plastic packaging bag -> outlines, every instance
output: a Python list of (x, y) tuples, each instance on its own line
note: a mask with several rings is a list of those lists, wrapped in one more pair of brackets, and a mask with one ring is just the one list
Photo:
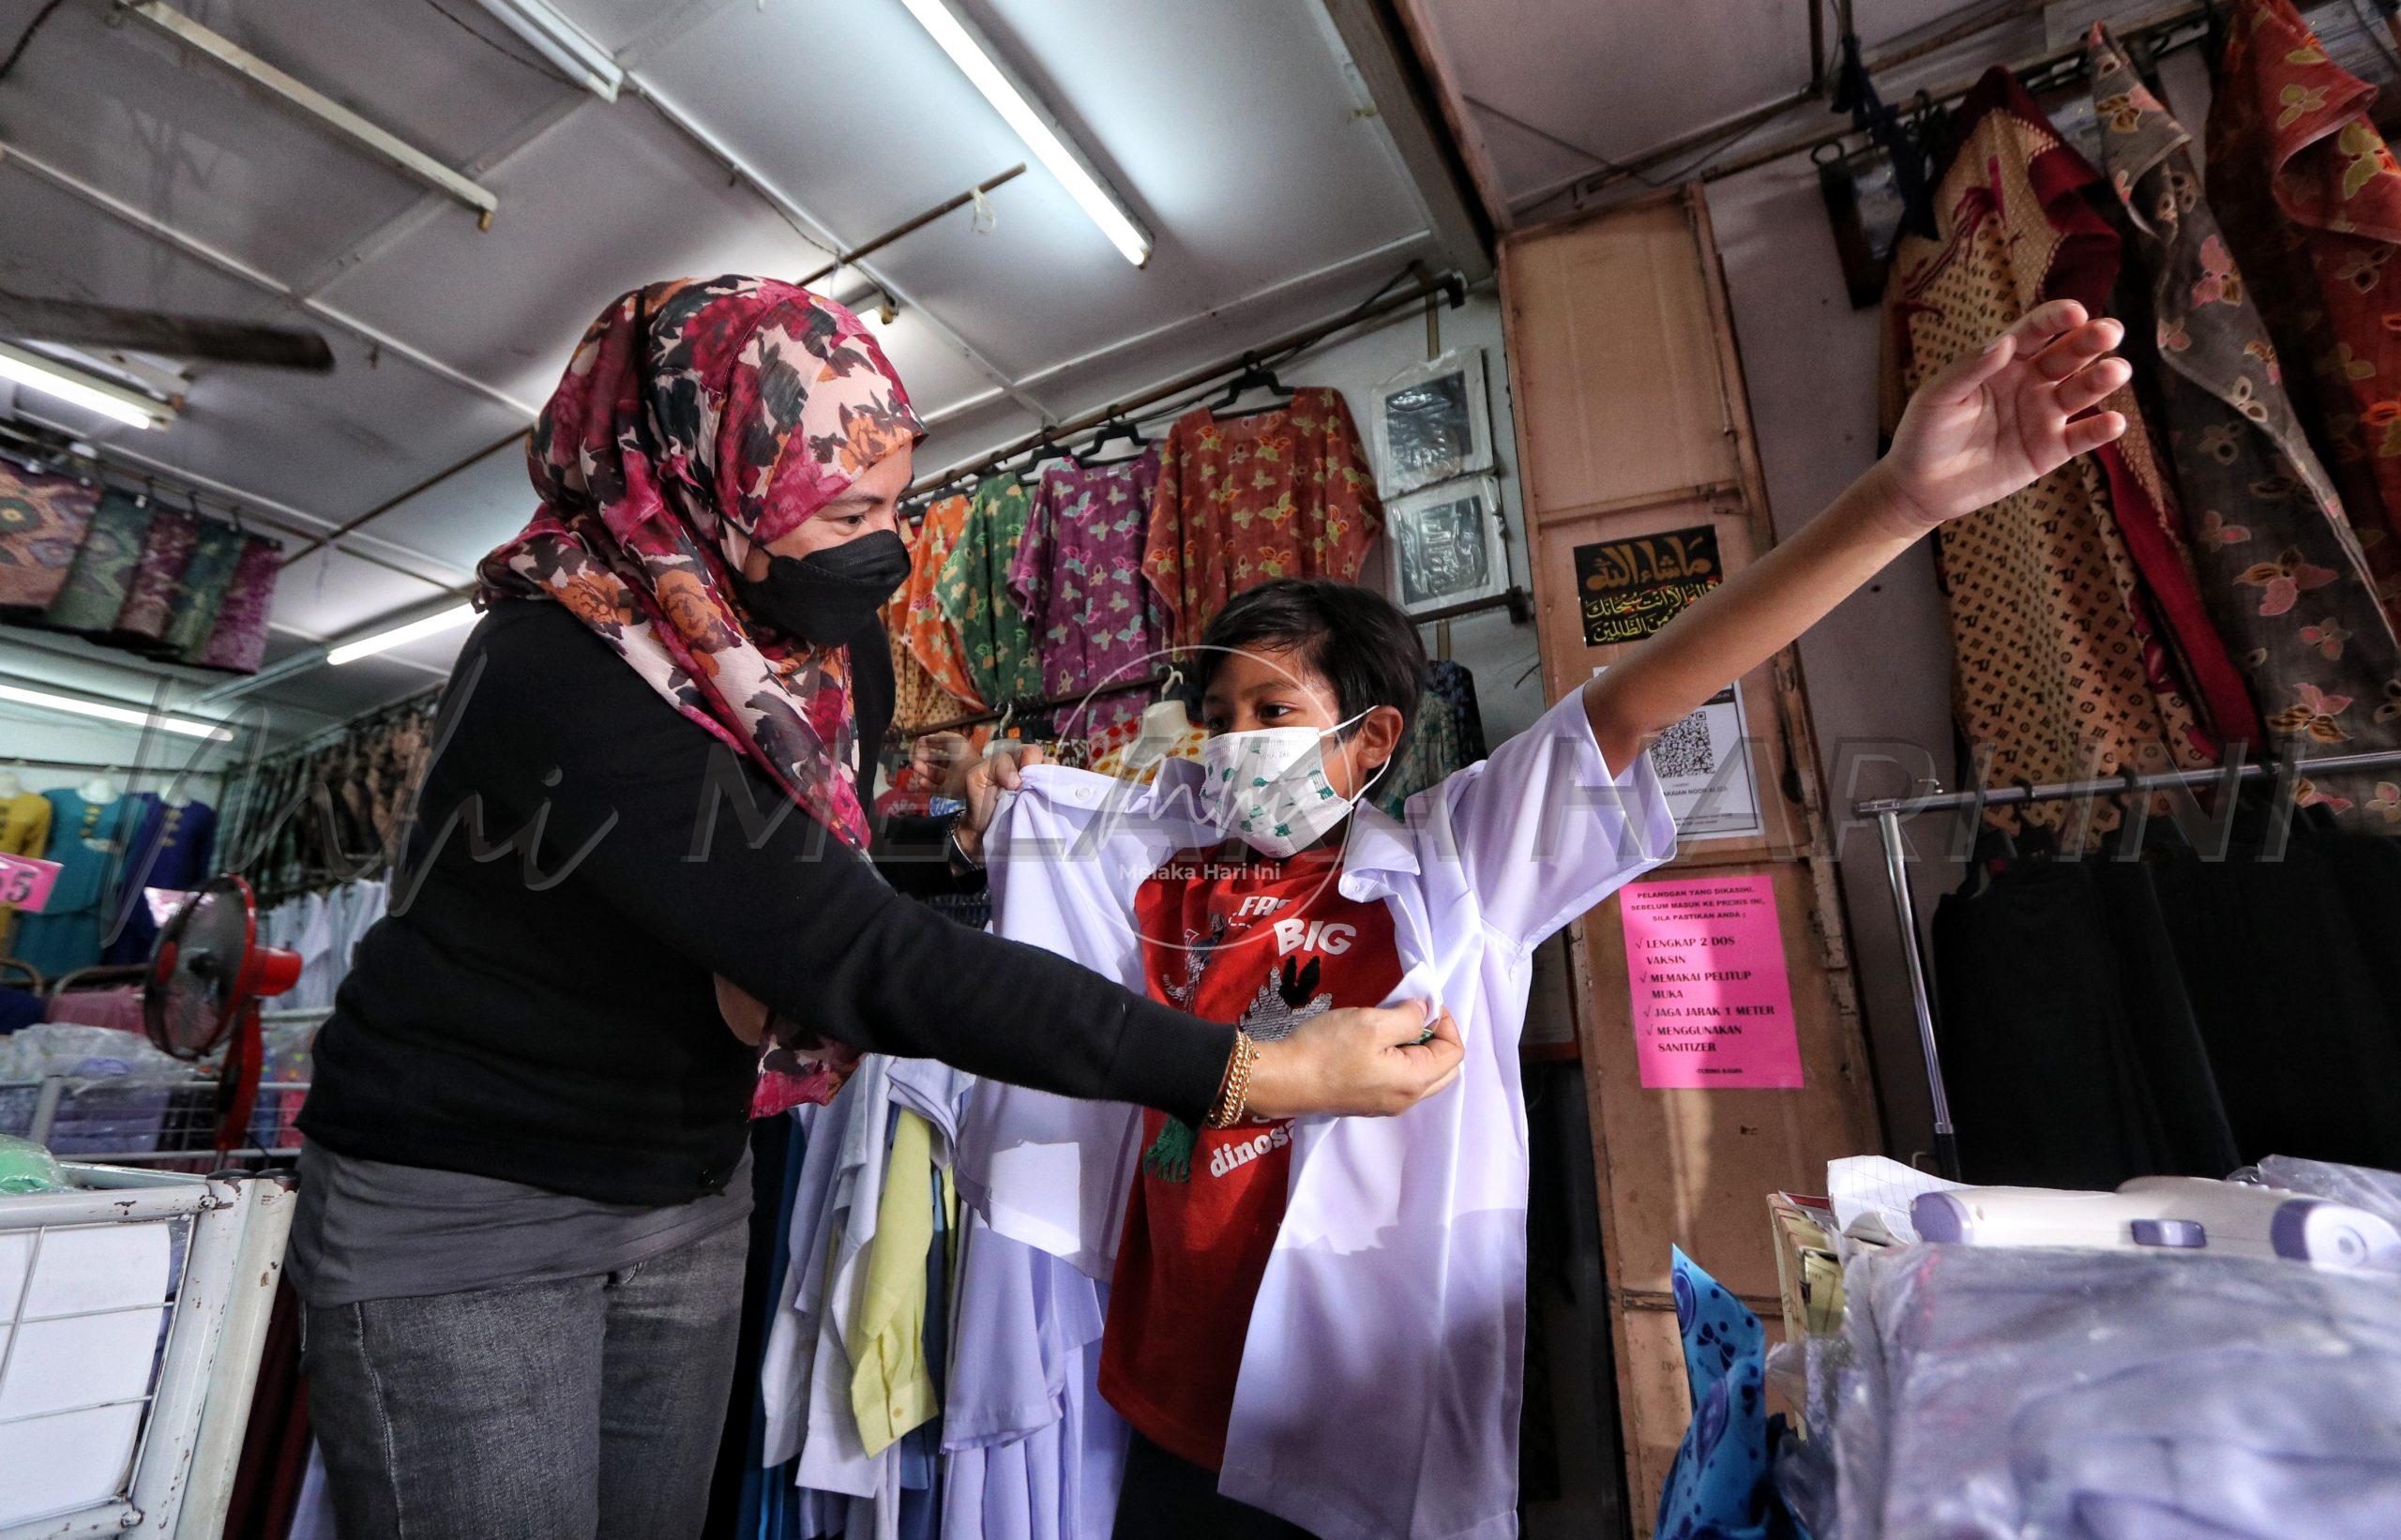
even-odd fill
[(1835, 1436), (1842, 1534), (2013, 1537), (2174, 1535), (2389, 1539), (2401, 1508), (2401, 1419), (2393, 1414), (2401, 1376), (2401, 1289), (2388, 1276), (2327, 1273), (2288, 1262), (2211, 1257), (2161, 1259), (2134, 1253), (1920, 1246), (1858, 1258), (1847, 1272), (1847, 1348)]
[(0, 1195), (16, 1196), (65, 1191), (73, 1189), (59, 1163), (46, 1147), (13, 1136), (0, 1135)]
[(155, 1150), (174, 1090), (191, 1082), (192, 1066), (163, 1052), (146, 1039), (113, 1028), (50, 1022), (30, 1026), (0, 1040), (0, 1133), (28, 1134), (38, 1107), (41, 1080), (56, 1077), (67, 1080), (46, 1141), (58, 1154), (141, 1153)]

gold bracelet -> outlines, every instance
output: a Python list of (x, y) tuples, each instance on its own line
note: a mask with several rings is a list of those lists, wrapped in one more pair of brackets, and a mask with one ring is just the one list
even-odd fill
[(1241, 1122), (1245, 1116), (1252, 1074), (1259, 1053), (1258, 1044), (1248, 1034), (1238, 1030), (1236, 1041), (1216, 1104), (1206, 1120), (1208, 1126), (1220, 1129), (1231, 1127)]

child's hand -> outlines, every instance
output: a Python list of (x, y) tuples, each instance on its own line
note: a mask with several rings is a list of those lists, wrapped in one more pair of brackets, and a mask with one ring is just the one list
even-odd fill
[(2111, 319), (2091, 320), (2076, 301), (2061, 300), (2040, 305), (1998, 338), (1980, 355), (1958, 361), (1925, 382), (1909, 402), (1889, 453), (1869, 476), (1885, 480), (1895, 510), (1914, 527), (1895, 533), (1918, 534), (2016, 492), (2072, 459), (2112, 442), (2126, 430), (2126, 418), (2117, 412), (2086, 413), (2129, 383), (2132, 367), (2110, 352), (2123, 339), (2123, 325)]

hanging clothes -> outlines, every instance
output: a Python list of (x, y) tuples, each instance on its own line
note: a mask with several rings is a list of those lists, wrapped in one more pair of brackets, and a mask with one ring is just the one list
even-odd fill
[[(2350, 753), (2401, 747), (2401, 650), (2343, 506), (2293, 414), (2264, 324), (2202, 198), (2184, 131), (2143, 83), (2098, 23), (2088, 38), (2092, 87), (2105, 133), (2105, 164), (2136, 234), (2134, 253), (2149, 279), (2158, 341), (2158, 385), (2179, 481), (2198, 525), (2195, 557), (2212, 618), (2242, 658), (2279, 754)], [(2354, 826), (2397, 827), (2401, 805), (2385, 817), (2370, 810), (2377, 776), (2303, 780), (2302, 801), (2323, 804)]]
[(61, 866), (44, 912), (22, 917), (14, 943), (15, 954), (52, 979), (99, 961), (104, 935), (115, 913), (111, 877), (120, 863), (142, 810), (139, 806), (122, 795), (103, 802), (88, 801), (78, 792), (62, 790), (44, 793), (52, 806), (51, 831), (44, 857)]
[(194, 661), (200, 666), (243, 674), (255, 673), (263, 663), (270, 612), (282, 560), (281, 546), (270, 539), (253, 536), (246, 541), (211, 631)]
[[(2164, 495), (2150, 491), (2154, 474), (2107, 449), (2072, 460), (2020, 492), (1942, 527), (1936, 539), (1955, 653), (1955, 710), (1977, 778), (1993, 786), (2211, 764), (2216, 751), (2152, 615), (2154, 578), (2174, 561), (2145, 568), (2133, 547), (2168, 545)], [(2077, 297), (2097, 314), (2117, 269), (2117, 238), (2089, 203), (2096, 174), (2053, 130), (2009, 70), (1995, 68), (1959, 108), (1956, 151), (1936, 191), (1937, 238), (1904, 233), (1896, 245), (1886, 305), (1885, 430), (1894, 429), (1908, 395), (1934, 372), (1985, 345), (1994, 334), (2049, 298)], [(2236, 736), (2255, 736), (2249, 702), (2185, 575), (2177, 609), (2186, 658), (2215, 650), (2210, 676), (2225, 675), (2211, 702), (2235, 720)], [(1996, 825), (2055, 824), (2072, 810), (2061, 803), (1988, 813)], [(2073, 847), (2117, 823), (2114, 807), (2091, 803), (2075, 810), (2093, 821), (2065, 832)], [(2137, 420), (2130, 395), (2109, 404)]]
[[(1160, 472), (1160, 451), (1154, 445), (1130, 461), (1089, 468), (1070, 459), (1045, 470), (1034, 494), (1026, 528), (1007, 574), (1008, 592), (1027, 618), (1039, 658), (1044, 694), (1054, 697), (1143, 677), (1153, 672), (1163, 640), (1154, 591), (1142, 572), (1150, 512)], [(1097, 697), (1072, 726), (1086, 733), (1140, 715), (1146, 702), (1137, 691)]]
[(1444, 658), (1429, 665), (1428, 681), (1408, 740), (1400, 755), (1374, 791), (1375, 803), (1394, 817), (1401, 817), (1409, 797), (1438, 784), (1452, 773), (1486, 757), (1487, 751), (1472, 673), (1457, 662)]
[(180, 593), (159, 645), (159, 656), (188, 662), (196, 661), (204, 651), (214, 629), (216, 620), (231, 589), (247, 542), (243, 533), (232, 526), (210, 519), (201, 521), (192, 551), (182, 576)]
[(178, 601), (182, 579), (198, 541), (202, 522), (195, 517), (167, 507), (157, 507), (146, 532), (142, 554), (126, 587), (126, 598), (106, 639), (113, 643), (145, 650), (163, 640)]
[(101, 493), (84, 536), (62, 585), (43, 613), (42, 624), (47, 627), (92, 635), (109, 632), (124, 604), (128, 583), (139, 563), (153, 515), (148, 499), (112, 490)]
[(961, 494), (937, 499), (926, 507), (912, 549), (912, 575), (893, 602), (901, 611), (901, 621), (891, 628), (905, 638), (909, 653), (936, 685), (960, 703), (961, 710), (951, 715), (970, 714), (985, 709), (984, 698), (978, 694), (959, 631), (944, 613), (939, 595), (944, 567), (963, 531), (972, 507), (971, 498)]
[[(0, 801), (0, 853), (44, 859), (49, 843), (53, 808), (51, 801), (38, 793), (23, 792)], [(0, 904), (0, 956), (9, 955), (17, 911), (11, 905)]]
[(2401, 172), (2368, 114), (2377, 91), (2334, 62), (2288, 0), (2236, 0), (2225, 30), (2206, 131), (2207, 185), (2226, 240), (2218, 260), (2229, 279), (2238, 262), (2267, 324), (2288, 386), (2353, 521), (2390, 615), (2401, 606), (2401, 351), (2391, 318), (2401, 307), (2401, 280), (2388, 272), (2401, 241)]
[(1199, 407), (1175, 422), (1166, 440), (1145, 541), (1144, 574), (1160, 599), (1168, 645), (1192, 646), (1231, 596), (1270, 578), (1292, 576), (1355, 581), (1384, 519), (1369, 461), (1342, 395), (1330, 388), (1299, 389), (1286, 408), (1223, 421)]
[(74, 477), (23, 468), (0, 460), (0, 618), (14, 622), (38, 621), (65, 584), (99, 503), (98, 490)]
[[(2180, 1017), (2184, 1047), (2171, 1072), (2186, 1076), (2202, 1050), (2188, 998), (2140, 988), (2155, 974), (2181, 977), (2172, 959), (2148, 958), (2150, 968), (2129, 973), (2110, 928), (2122, 910), (2103, 903), (2095, 874), (2113, 864), (2034, 855), (2004, 860), (1985, 850), (1964, 886), (1939, 903), (1931, 933), (1940, 1020), (1938, 1047), (1967, 1180), (1982, 1184), (2111, 1190), (2131, 1177), (2181, 1170), (2162, 1157), (2147, 1069), (2135, 1018)], [(2230, 1163), (2182, 1173), (2221, 1178), (2234, 1168)], [(2232, 1154), (2229, 1134), (2217, 1152)]]
[(1031, 500), (1020, 477), (1004, 472), (986, 478), (976, 487), (959, 537), (944, 562), (936, 590), (941, 611), (959, 637), (974, 691), (987, 704), (1040, 697), (1043, 693), (1040, 659), (1032, 632), (1007, 591), (1006, 579), (1031, 510)]
[(128, 799), (137, 808), (137, 819), (116, 896), (116, 912), (125, 918), (114, 938), (105, 945), (101, 961), (113, 964), (136, 964), (147, 961), (159, 929), (141, 895), (146, 887), (187, 892), (204, 885), (211, 872), (217, 815), (209, 804), (188, 800), (177, 806), (154, 793), (141, 793)]

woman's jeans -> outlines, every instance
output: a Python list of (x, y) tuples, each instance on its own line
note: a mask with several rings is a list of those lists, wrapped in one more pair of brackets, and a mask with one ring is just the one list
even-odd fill
[(688, 1540), (701, 1535), (734, 1368), (749, 1227), (733, 1223), (685, 1247), (616, 1273), (512, 1287), (308, 1310), (304, 1351), (310, 1415), (323, 1451), (340, 1540)]

